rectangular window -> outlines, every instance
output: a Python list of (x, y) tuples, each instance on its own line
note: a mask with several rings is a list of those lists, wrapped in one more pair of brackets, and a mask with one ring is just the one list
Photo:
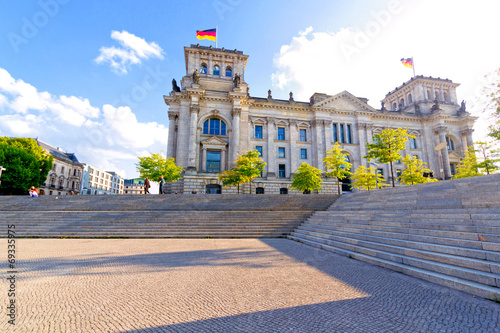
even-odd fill
[(283, 127), (278, 127), (278, 140), (285, 140), (285, 128)]
[(450, 170), (452, 175), (455, 175), (456, 174), (455, 165), (456, 164), (450, 164)]
[(307, 149), (301, 149), (300, 152), (300, 158), (303, 159), (307, 159)]
[(260, 139), (264, 138), (263, 137), (263, 127), (261, 126), (255, 126), (255, 138)]
[(417, 149), (417, 145), (416, 138), (410, 138), (410, 145), (411, 149)]
[(384, 176), (384, 174), (383, 169), (379, 169), (377, 170), (379, 175)]
[(283, 147), (279, 147), (278, 150), (278, 158), (285, 158), (285, 148)]
[(334, 142), (338, 142), (338, 135), (337, 128), (337, 124), (334, 123), (333, 126), (333, 140)]
[(286, 176), (286, 168), (285, 164), (279, 164), (279, 178), (285, 178)]
[(342, 124), (340, 124), (340, 141), (341, 143), (345, 143), (344, 130), (344, 125)]
[(299, 134), (299, 141), (306, 142), (307, 140), (307, 138), (306, 133), (307, 135), (306, 129), (300, 129), (299, 132), (300, 136)]
[(207, 154), (207, 159), (206, 172), (218, 173), (220, 172), (221, 158), (221, 151), (209, 151), (208, 149)]
[(347, 143), (350, 144), (352, 143), (351, 126), (352, 125), (347, 125)]
[(262, 156), (262, 146), (256, 146), (255, 149), (259, 152), (259, 156)]

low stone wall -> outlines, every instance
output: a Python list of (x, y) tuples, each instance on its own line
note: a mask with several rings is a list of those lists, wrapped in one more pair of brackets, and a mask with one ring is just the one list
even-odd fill
[[(178, 194), (205, 193), (207, 185), (218, 185), (222, 186), (222, 184), (217, 178), (211, 175), (199, 175), (193, 176), (187, 175), (178, 181), (174, 182), (168, 182), (165, 187), (165, 193), (170, 194), (177, 192)], [(264, 194), (280, 194), (281, 189), (286, 189), (288, 194), (303, 194), (301, 192), (290, 189), (291, 181), (287, 179), (282, 179), (270, 180), (258, 178), (251, 183), (241, 184), (239, 187), (239, 194), (255, 194), (258, 187), (264, 189)], [(327, 179), (322, 184), (322, 189), (317, 193), (322, 194), (338, 194), (338, 182), (331, 179)], [(223, 186), (222, 189), (222, 194), (238, 194), (238, 186)]]

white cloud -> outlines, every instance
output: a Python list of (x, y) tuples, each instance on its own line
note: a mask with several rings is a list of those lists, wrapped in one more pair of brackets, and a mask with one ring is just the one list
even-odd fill
[(128, 69), (132, 65), (141, 64), (142, 60), (146, 60), (150, 58), (157, 58), (162, 59), (164, 58), (162, 49), (156, 42), (147, 43), (144, 38), (138, 37), (126, 31), (119, 32), (117, 31), (112, 31), (111, 38), (118, 41), (122, 48), (112, 47), (100, 47), (100, 54), (94, 61), (99, 64), (105, 63), (109, 63), (113, 70), (114, 71), (119, 74), (126, 74)]
[(40, 92), (33, 86), (21, 80), (16, 80), (4, 69), (0, 68), (0, 134), (7, 136), (16, 136), (37, 137), (41, 140), (53, 145), (59, 146), (68, 151), (76, 153), (77, 158), (83, 163), (87, 163), (101, 169), (119, 172), (122, 176), (126, 175), (134, 176), (137, 156), (142, 156), (144, 151), (159, 152), (167, 147), (168, 129), (164, 125), (153, 122), (144, 123), (137, 120), (136, 116), (129, 107), (115, 107), (106, 104), (101, 108), (92, 106), (89, 100), (81, 97), (60, 95), (53, 95), (48, 92)]
[[(308, 100), (314, 92), (323, 92), (331, 95), (347, 90), (357, 96), (369, 98), (371, 106), (380, 107), (380, 101), (388, 92), (411, 78), (414, 72), (401, 64), (399, 60), (404, 57), (414, 57), (416, 74), (450, 79), (461, 84), (457, 91), (459, 101), (466, 99), (468, 110), (477, 116), (485, 117), (474, 105), (484, 76), (500, 66), (498, 58), (498, 46), (493, 39), (493, 32), (500, 30), (500, 24), (495, 15), (500, 11), (500, 3), (495, 1), (484, 1), (471, 4), (467, 2), (422, 0), (424, 1), (390, 1), (385, 8), (374, 9), (368, 21), (357, 27), (346, 27), (333, 32), (318, 32), (309, 27), (302, 31), (287, 45), (283, 45), (274, 60), (275, 71), (271, 77), (275, 90), (273, 95), (287, 95), (289, 91), (293, 91), (297, 100)], [(478, 138), (486, 132), (482, 126), (477, 126), (475, 134)], [(469, 15), (472, 11), (482, 15)]]

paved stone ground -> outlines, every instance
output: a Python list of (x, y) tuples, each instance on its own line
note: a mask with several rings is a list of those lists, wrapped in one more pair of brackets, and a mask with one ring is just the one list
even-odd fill
[[(267, 332), (500, 332), (500, 305), (493, 302), (384, 269), (285, 239), (258, 240), (254, 239), (230, 240), (206, 239), (191, 240), (89, 239), (17, 239), (18, 274), (16, 284), (17, 322), (15, 328), (8, 324), (5, 309), (7, 299), (6, 264), (2, 262), (0, 332)], [(0, 245), (6, 256), (7, 240), (2, 238)]]

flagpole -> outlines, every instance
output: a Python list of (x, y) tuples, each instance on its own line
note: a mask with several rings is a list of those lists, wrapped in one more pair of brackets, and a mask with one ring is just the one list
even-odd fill
[(218, 26), (216, 26), (216, 49), (217, 47), (217, 40), (218, 38), (217, 39), (218, 35), (217, 37), (218, 33)]
[(415, 70), (414, 59), (412, 55), (412, 65), (414, 77), (415, 79)]

